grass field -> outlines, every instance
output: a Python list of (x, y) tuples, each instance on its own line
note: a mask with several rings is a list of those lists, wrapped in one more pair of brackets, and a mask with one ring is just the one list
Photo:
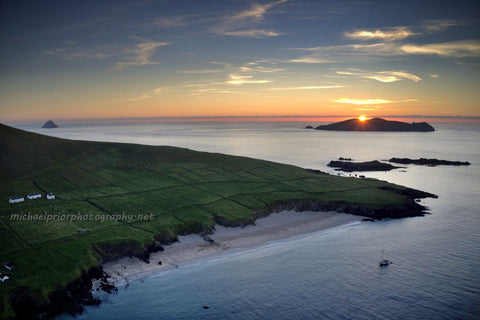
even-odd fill
[[(48, 294), (53, 290), (61, 288), (79, 276), (81, 271), (100, 264), (102, 258), (99, 252), (112, 257), (130, 252), (140, 252), (155, 239), (175, 238), (175, 234), (210, 231), (216, 220), (234, 224), (249, 223), (255, 219), (255, 212), (271, 210), (276, 204), (293, 200), (335, 201), (356, 204), (370, 208), (380, 208), (403, 205), (407, 197), (394, 192), (378, 188), (387, 185), (399, 188), (385, 182), (312, 173), (298, 167), (242, 157), (193, 151), (182, 148), (113, 143), (73, 141), (44, 136), (0, 125), (0, 261), (11, 261), (17, 266), (10, 283), (0, 283), (0, 318), (12, 316), (9, 294), (20, 287), (26, 287), (41, 301), (48, 301)], [(57, 221), (12, 221), (12, 214), (18, 214), (57, 217)], [(16, 204), (7, 203), (10, 197), (18, 195), (24, 196), (33, 192), (42, 192), (44, 198)], [(112, 220), (117, 214), (148, 216), (147, 220)], [(46, 191), (58, 195), (56, 200), (45, 200)], [(72, 219), (86, 214), (90, 215), (88, 220)], [(0, 265), (1, 272), (10, 273)], [(86, 228), (88, 232), (78, 232)]]

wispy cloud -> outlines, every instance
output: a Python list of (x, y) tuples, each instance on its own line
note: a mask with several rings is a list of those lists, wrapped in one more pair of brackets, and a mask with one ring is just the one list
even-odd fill
[(214, 33), (230, 36), (234, 36), (256, 38), (275, 37), (281, 35), (282, 33), (272, 30), (261, 28), (251, 28), (260, 25), (264, 21), (265, 17), (270, 10), (279, 5), (290, 0), (280, 0), (264, 4), (254, 4), (248, 9), (227, 17), (213, 29)]
[(290, 48), (300, 52), (308, 52), (309, 54), (290, 60), (290, 62), (303, 63), (329, 63), (359, 60), (370, 60), (376, 58), (407, 55), (422, 55), (426, 54), (457, 58), (480, 57), (480, 40), (461, 40), (463, 41), (423, 44), (404, 44), (397, 42), (385, 42), (369, 44), (352, 44), (332, 46), (323, 46), (304, 48)]
[(147, 99), (151, 97), (151, 96), (146, 94), (142, 94), (142, 95), (135, 97), (129, 99), (130, 102), (133, 102)]
[(249, 75), (238, 75), (232, 74), (228, 77), (231, 79), (226, 81), (226, 84), (233, 85), (254, 84), (263, 84), (272, 82), (274, 81), (269, 80), (259, 79), (255, 79), (253, 76)]
[(239, 91), (225, 90), (213, 88), (207, 88), (203, 89), (198, 89), (194, 91), (191, 95), (210, 94), (245, 94), (245, 92)]
[(296, 87), (276, 88), (269, 88), (264, 90), (274, 91), (278, 91), (295, 90), (310, 90), (329, 89), (342, 88), (345, 86), (337, 85), (331, 85), (327, 86), (308, 86)]
[(103, 59), (111, 56), (114, 54), (113, 49), (107, 46), (83, 47), (77, 44), (77, 42), (71, 41), (65, 42), (65, 46), (54, 48), (42, 51), (42, 55), (52, 56), (56, 56), (62, 59), (68, 60), (91, 59)]
[(295, 63), (300, 63), (315, 64), (332, 63), (337, 61), (330, 59), (326, 59), (318, 57), (314, 55), (310, 56), (306, 56), (295, 59), (288, 60), (290, 61), (288, 62)]
[(151, 61), (150, 58), (155, 54), (156, 48), (169, 45), (169, 42), (158, 42), (148, 41), (135, 45), (137, 46), (133, 49), (130, 48), (124, 49), (124, 53), (128, 56), (125, 59), (125, 61), (119, 62), (116, 64), (118, 68), (124, 68), (132, 66), (140, 66), (145, 65), (158, 64), (158, 62)]
[(382, 29), (370, 30), (365, 30), (357, 29), (351, 32), (346, 32), (344, 35), (349, 38), (360, 40), (375, 40), (380, 39), (386, 41), (394, 41), (404, 39), (411, 36), (419, 34), (412, 32), (408, 27), (402, 26), (394, 27), (388, 28), (381, 30)]
[(346, 97), (348, 98), (340, 98), (332, 100), (330, 101), (338, 103), (349, 104), (367, 106), (392, 103), (419, 102), (419, 100), (417, 99), (406, 99), (397, 101), (395, 100), (381, 99), (377, 98), (365, 99), (354, 99), (350, 98)]
[(392, 103), (398, 101), (394, 101), (383, 99), (376, 99), (378, 98), (372, 99), (359, 99), (343, 98), (340, 98), (332, 100), (332, 102), (348, 104), (363, 105), (385, 104)]
[(441, 19), (436, 19), (434, 20), (427, 20), (422, 23), (422, 26), (425, 31), (429, 33), (438, 32), (443, 31), (451, 27), (460, 26), (461, 26), (469, 24), (469, 21), (463, 20)]
[(435, 74), (430, 74), (430, 77), (433, 78), (439, 78), (439, 75)]
[(406, 79), (416, 82), (423, 80), (418, 76), (409, 72), (401, 71), (386, 71), (370, 72), (362, 70), (356, 69), (348, 69), (348, 71), (336, 71), (337, 74), (342, 75), (353, 76), (363, 78), (370, 79), (386, 83), (395, 82), (400, 81)]
[(276, 61), (266, 60), (257, 60), (259, 61), (254, 61), (245, 63), (242, 67), (241, 66), (239, 72), (250, 72), (271, 73), (275, 73), (280, 72), (286, 70), (282, 68), (275, 67), (276, 63)]
[(222, 34), (224, 35), (235, 36), (245, 37), (258, 38), (271, 37), (275, 37), (283, 34), (275, 31), (260, 29), (250, 29), (248, 30), (228, 31), (225, 30)]
[(464, 57), (480, 57), (480, 40), (464, 40), (462, 41), (458, 41), (441, 43), (423, 44), (425, 45), (413, 44), (406, 44), (401, 47), (402, 51), (409, 54), (427, 54), (461, 58)]
[(151, 26), (158, 27), (166, 29), (167, 28), (186, 26), (187, 24), (186, 20), (184, 16), (171, 16), (167, 17), (162, 17), (157, 19), (150, 23)]
[(228, 70), (222, 69), (200, 69), (196, 70), (181, 70), (177, 71), (177, 73), (194, 74), (205, 74), (218, 73), (225, 72)]

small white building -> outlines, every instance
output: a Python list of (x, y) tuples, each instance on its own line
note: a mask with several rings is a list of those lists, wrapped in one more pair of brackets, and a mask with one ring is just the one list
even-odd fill
[(25, 198), (23, 197), (13, 197), (9, 199), (9, 203), (15, 203), (24, 202), (25, 200)]
[(9, 262), (4, 262), (4, 267), (9, 270), (11, 271), (15, 269), (16, 269), (16, 267), (13, 263)]
[(27, 198), (30, 200), (37, 199), (42, 197), (41, 193), (35, 193), (27, 195)]
[(55, 195), (52, 193), (48, 193), (46, 196), (47, 199), (50, 200), (55, 199)]
[(1, 273), (0, 274), (0, 281), (3, 282), (4, 282), (10, 278), (6, 275)]

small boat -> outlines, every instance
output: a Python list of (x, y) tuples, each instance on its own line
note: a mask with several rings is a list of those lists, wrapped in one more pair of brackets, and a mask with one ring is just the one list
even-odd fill
[(382, 250), (382, 258), (380, 262), (379, 261), (379, 266), (381, 267), (385, 267), (393, 263), (389, 260), (387, 255), (387, 258), (384, 258), (384, 250)]

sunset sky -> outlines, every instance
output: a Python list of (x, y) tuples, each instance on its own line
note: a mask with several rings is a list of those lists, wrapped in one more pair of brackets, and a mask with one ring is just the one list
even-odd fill
[(478, 1), (320, 1), (309, 0), (245, 1), (236, 0), (206, 1), (161, 0), (153, 1), (0, 1), (0, 121), (43, 119), (144, 117), (275, 116), (354, 116), (362, 114), (369, 116), (445, 116), (480, 117), (480, 6)]

